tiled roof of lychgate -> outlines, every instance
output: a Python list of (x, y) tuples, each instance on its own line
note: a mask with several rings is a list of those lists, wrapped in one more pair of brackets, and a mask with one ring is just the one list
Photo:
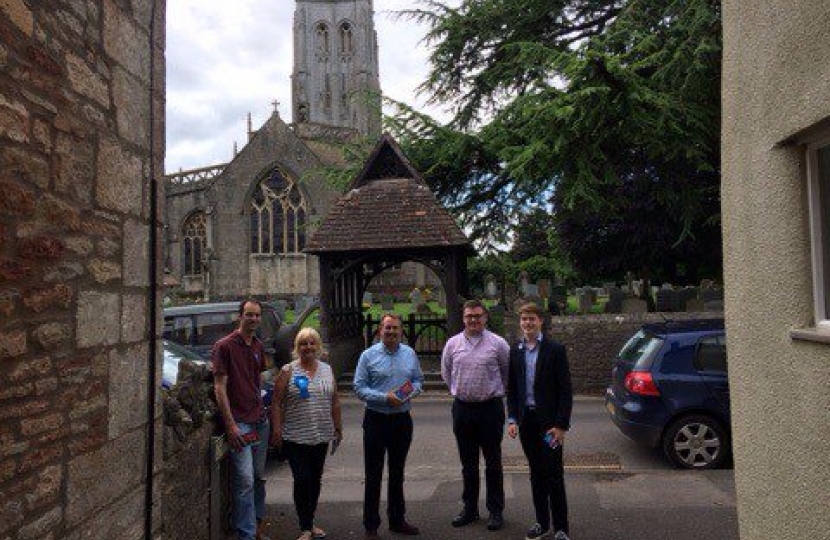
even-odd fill
[(454, 247), (470, 248), (470, 242), (449, 213), (438, 201), (427, 185), (403, 154), (400, 148), (391, 136), (384, 134), (370, 155), (363, 169), (352, 182), (350, 191), (336, 201), (321, 225), (309, 239), (305, 251), (313, 253), (365, 250)]
[(426, 185), (413, 179), (382, 179), (373, 181), (344, 195), (334, 204), (325, 220), (309, 240), (306, 251), (313, 253), (338, 251), (466, 246), (470, 243), (447, 210), (442, 207)]

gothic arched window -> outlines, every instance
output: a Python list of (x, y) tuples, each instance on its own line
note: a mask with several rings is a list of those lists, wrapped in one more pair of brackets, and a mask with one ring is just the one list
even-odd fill
[(347, 57), (351, 55), (353, 51), (353, 32), (351, 24), (348, 22), (342, 22), (339, 27), (340, 39), (340, 54), (345, 57)]
[(206, 217), (204, 212), (198, 211), (193, 213), (185, 220), (182, 230), (183, 256), (183, 263), (184, 275), (199, 275), (203, 274), (203, 269), (202, 260), (206, 244), (207, 235), (206, 228)]
[(274, 254), (299, 253), (304, 247), (306, 239), (307, 211), (307, 204), (297, 184), (276, 168), (255, 188), (251, 203), (251, 253), (260, 254)]
[(317, 55), (320, 57), (327, 57), (330, 50), (330, 39), (328, 26), (323, 22), (316, 24), (315, 32)]

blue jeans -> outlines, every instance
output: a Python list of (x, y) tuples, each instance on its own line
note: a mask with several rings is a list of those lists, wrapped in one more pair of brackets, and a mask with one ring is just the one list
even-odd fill
[(265, 497), (265, 488), (264, 469), (267, 456), (269, 429), (269, 423), (267, 417), (258, 423), (249, 423), (237, 422), (238, 427), (242, 434), (258, 430), (260, 441), (258, 445), (248, 445), (238, 451), (230, 450), (230, 458), (232, 465), (232, 493), (233, 501), (232, 524), (239, 540), (255, 540), (256, 534), (257, 520), (261, 520), (264, 515)]

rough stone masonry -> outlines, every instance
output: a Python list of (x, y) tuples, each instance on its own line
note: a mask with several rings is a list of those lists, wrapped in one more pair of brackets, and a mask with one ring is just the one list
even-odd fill
[[(149, 336), (150, 282), (150, 172), (162, 172), (164, 153), (165, 0), (0, 0), (0, 539), (7, 540), (82, 538), (136, 538), (144, 529), (148, 426), (160, 432), (160, 406), (152, 419), (147, 417), (148, 359), (155, 342)], [(158, 450), (152, 470), (161, 471), (161, 454)], [(161, 535), (160, 520), (154, 516), (154, 535)]]

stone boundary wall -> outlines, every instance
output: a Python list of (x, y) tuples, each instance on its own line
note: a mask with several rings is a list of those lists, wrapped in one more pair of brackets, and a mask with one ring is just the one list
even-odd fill
[[(609, 314), (552, 317), (546, 325), (548, 335), (567, 346), (574, 393), (602, 395), (610, 380), (612, 361), (623, 345), (643, 324), (663, 322), (667, 319), (676, 321), (705, 318), (723, 318), (722, 312), (685, 312), (679, 313)], [(518, 325), (511, 328), (511, 336), (520, 336)]]
[(185, 435), (170, 427), (165, 428), (163, 478), (161, 484), (162, 520), (163, 537), (170, 539), (209, 540), (210, 535), (210, 442), (215, 430), (214, 422), (206, 422), (199, 428)]

